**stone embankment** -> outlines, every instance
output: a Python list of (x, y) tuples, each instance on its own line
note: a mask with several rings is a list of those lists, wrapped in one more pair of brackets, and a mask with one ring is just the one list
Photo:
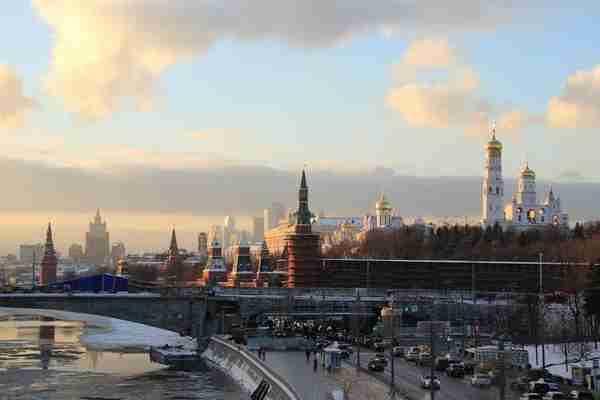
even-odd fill
[(271, 387), (266, 399), (269, 400), (302, 400), (295, 390), (286, 381), (270, 368), (262, 363), (254, 354), (248, 351), (245, 347), (241, 346), (217, 336), (214, 336), (209, 339), (208, 345), (202, 356), (233, 379), (245, 390), (251, 394), (263, 380), (268, 383)]

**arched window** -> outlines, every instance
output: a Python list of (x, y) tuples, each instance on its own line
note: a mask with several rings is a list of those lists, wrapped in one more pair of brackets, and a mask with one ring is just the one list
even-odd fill
[(527, 218), (530, 224), (531, 223), (536, 223), (536, 211), (533, 209), (529, 209), (527, 213)]

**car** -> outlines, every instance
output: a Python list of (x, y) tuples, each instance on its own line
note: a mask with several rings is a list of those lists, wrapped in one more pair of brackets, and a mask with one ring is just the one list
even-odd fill
[(408, 361), (414, 361), (414, 362), (418, 361), (419, 356), (419, 352), (417, 350), (413, 349), (406, 353), (405, 359)]
[(471, 385), (473, 386), (477, 386), (486, 387), (491, 385), (492, 383), (491, 377), (487, 374), (479, 373), (475, 373), (471, 378)]
[(387, 361), (384, 359), (374, 358), (369, 361), (367, 366), (369, 371), (381, 372), (385, 370), (385, 366), (387, 365)]
[(385, 345), (381, 342), (374, 342), (372, 346), (374, 351), (377, 352), (383, 352), (385, 349)]
[(376, 353), (372, 360), (377, 360), (382, 363), (386, 366), (388, 365), (388, 361), (384, 353)]
[(425, 389), (430, 389), (433, 387), (434, 390), (439, 390), (440, 388), (440, 381), (436, 376), (422, 375), (420, 379), (420, 383), (422, 388)]
[(432, 361), (431, 354), (429, 353), (420, 353), (418, 357), (418, 364), (422, 366), (426, 366), (430, 364)]
[(404, 356), (405, 352), (403, 347), (399, 346), (395, 346), (392, 350), (392, 354), (396, 357), (400, 357)]
[(529, 385), (529, 391), (532, 393), (539, 393), (543, 395), (544, 395), (550, 391), (550, 389), (549, 384), (544, 381), (545, 380), (540, 379), (540, 380), (530, 382)]
[(451, 364), (446, 370), (447, 377), (448, 376), (458, 378), (462, 378), (465, 376), (465, 372), (464, 367), (460, 364)]
[(436, 357), (435, 362), (435, 368), (437, 371), (444, 372), (449, 366), (450, 365), (449, 360), (447, 357)]
[(543, 400), (542, 395), (538, 393), (525, 393), (520, 396), (519, 400)]
[(544, 400), (565, 400), (568, 398), (562, 392), (558, 391), (549, 391), (549, 392), (545, 394), (542, 398)]
[(518, 378), (510, 384), (511, 389), (515, 391), (523, 391), (521, 392), (527, 391), (529, 387), (529, 383), (527, 379), (523, 377), (519, 377), (521, 378)]
[(574, 390), (569, 393), (568, 399), (573, 400), (593, 400), (593, 397), (594, 398), (592, 393), (588, 391), (584, 391)]

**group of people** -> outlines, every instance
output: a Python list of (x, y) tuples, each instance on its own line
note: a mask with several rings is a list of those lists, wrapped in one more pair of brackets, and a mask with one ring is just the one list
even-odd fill
[[(316, 372), (318, 368), (318, 361), (317, 352), (315, 351), (312, 353), (314, 354), (313, 363), (313, 371)], [(310, 362), (311, 351), (309, 350), (305, 350), (306, 358), (307, 363)]]
[(265, 361), (266, 361), (266, 348), (265, 348), (261, 346), (261, 347), (258, 348), (258, 356), (260, 360)]

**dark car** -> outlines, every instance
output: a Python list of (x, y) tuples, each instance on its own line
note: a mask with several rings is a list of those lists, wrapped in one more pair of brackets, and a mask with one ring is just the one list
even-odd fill
[(447, 377), (448, 376), (458, 378), (462, 378), (465, 376), (465, 372), (464, 367), (460, 364), (451, 364), (446, 370)]
[(385, 370), (385, 365), (386, 367), (387, 363), (385, 359), (374, 358), (368, 362), (368, 369), (371, 371), (375, 371), (380, 372)]

